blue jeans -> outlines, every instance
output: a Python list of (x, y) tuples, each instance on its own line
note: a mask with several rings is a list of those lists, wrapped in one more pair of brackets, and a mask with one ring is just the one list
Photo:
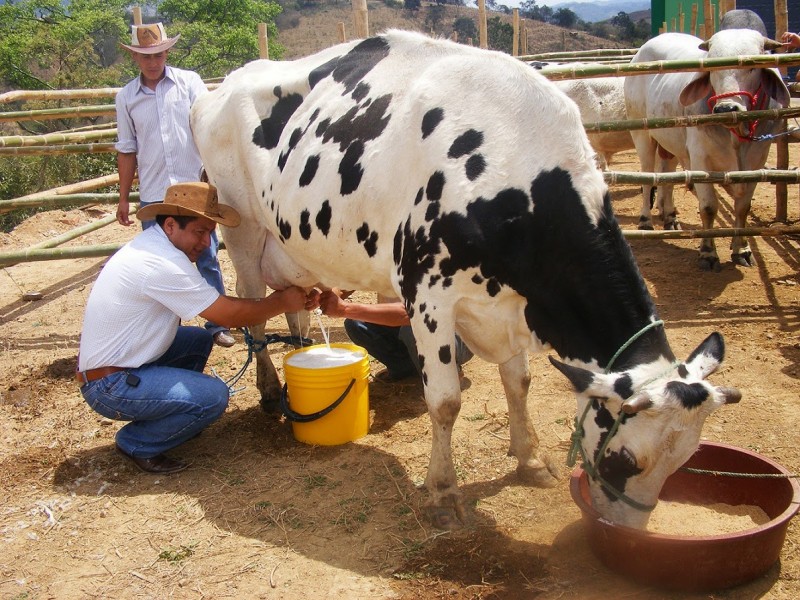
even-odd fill
[[(206, 282), (217, 290), (220, 294), (225, 295), (225, 290), (220, 265), (217, 257), (219, 244), (216, 230), (211, 233), (211, 246), (201, 254), (196, 262), (197, 268)], [(213, 335), (221, 331), (227, 331), (226, 327), (217, 325), (209, 321), (205, 325), (206, 329), (209, 329)], [(155, 220), (142, 221), (142, 229), (144, 230), (157, 224)], [(140, 208), (147, 205), (147, 203), (141, 203)]]
[[(411, 326), (406, 325), (397, 327), (374, 324), (349, 319), (345, 319), (344, 326), (349, 337), (353, 343), (366, 349), (369, 354), (385, 365), (392, 376), (399, 377), (409, 376), (416, 372), (421, 374), (416, 343)], [(460, 367), (472, 358), (473, 354), (460, 338), (456, 335), (455, 342), (456, 363)]]
[[(100, 414), (110, 419), (130, 421), (116, 433), (116, 442), (123, 451), (136, 457), (151, 458), (183, 443), (199, 433), (223, 414), (228, 404), (229, 392), (227, 385), (217, 378), (202, 374), (213, 345), (213, 336), (210, 331), (199, 327), (180, 326), (171, 347), (158, 360), (140, 367), (118, 372), (85, 384), (80, 388), (87, 405)], [(128, 378), (132, 375), (139, 379), (136, 385)]]

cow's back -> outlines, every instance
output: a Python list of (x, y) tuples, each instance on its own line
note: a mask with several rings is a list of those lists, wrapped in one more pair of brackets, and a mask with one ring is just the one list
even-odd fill
[[(600, 212), (604, 185), (593, 166), (591, 151), (576, 107), (553, 84), (513, 58), (407, 32), (393, 32), (329, 51), (322, 59), (312, 57), (301, 65), (258, 64), (231, 75), (213, 94), (227, 106), (218, 108), (216, 116), (201, 125), (206, 134), (235, 111), (239, 150), (244, 156), (252, 183), (246, 211), (271, 231), (294, 260), (325, 284), (398, 294), (394, 239), (404, 230), (425, 232), (444, 214), (465, 213), (468, 204), (482, 198), (492, 199), (505, 190), (518, 189), (529, 195), (535, 175), (558, 168), (570, 173), (578, 190), (592, 212)], [(224, 158), (218, 161), (230, 173), (238, 161)], [(250, 88), (245, 94), (231, 88), (245, 81)], [(273, 117), (281, 104), (283, 113)]]

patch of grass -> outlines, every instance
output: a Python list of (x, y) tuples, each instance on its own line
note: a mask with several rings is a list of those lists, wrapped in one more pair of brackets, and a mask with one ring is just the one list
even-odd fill
[(463, 419), (470, 422), (481, 421), (486, 419), (488, 415), (480, 413), (482, 414), (476, 414), (469, 416), (464, 416)]
[(162, 550), (159, 554), (158, 558), (167, 562), (175, 564), (177, 563), (181, 563), (194, 554), (195, 543), (191, 545), (181, 545), (178, 549), (170, 548)]
[(341, 526), (347, 531), (352, 533), (359, 527), (367, 522), (374, 506), (365, 498), (350, 497), (339, 501), (338, 504), (342, 510), (338, 516), (330, 522), (337, 526)]

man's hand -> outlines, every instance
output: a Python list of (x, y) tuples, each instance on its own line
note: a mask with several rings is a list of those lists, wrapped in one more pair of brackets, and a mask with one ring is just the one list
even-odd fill
[(313, 310), (317, 306), (316, 296), (309, 300), (311, 294), (307, 294), (302, 288), (296, 286), (292, 286), (283, 290), (274, 292), (267, 298), (276, 298), (281, 304), (285, 312), (296, 312), (302, 310)]
[(130, 226), (132, 222), (129, 215), (129, 202), (126, 200), (120, 200), (117, 208), (116, 215), (117, 220), (119, 224), (126, 226)]
[(327, 291), (321, 293), (319, 300), (319, 306), (324, 314), (331, 317), (344, 317), (346, 305), (340, 296), (336, 292), (339, 290), (334, 289)]

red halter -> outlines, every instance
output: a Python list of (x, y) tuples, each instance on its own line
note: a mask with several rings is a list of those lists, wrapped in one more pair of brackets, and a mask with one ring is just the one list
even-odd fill
[[(718, 100), (734, 96), (746, 96), (749, 101), (749, 105), (748, 110), (761, 110), (765, 108), (768, 101), (768, 96), (762, 93), (762, 88), (760, 85), (757, 91), (754, 93), (743, 91), (730, 92), (717, 95), (713, 95), (708, 99), (707, 103), (709, 110), (713, 112), (714, 107)], [(735, 127), (728, 127), (729, 131), (737, 137), (741, 141), (754, 141), (754, 136), (756, 128), (758, 124), (758, 120), (754, 120), (747, 123), (748, 129), (748, 135), (742, 136)]]

